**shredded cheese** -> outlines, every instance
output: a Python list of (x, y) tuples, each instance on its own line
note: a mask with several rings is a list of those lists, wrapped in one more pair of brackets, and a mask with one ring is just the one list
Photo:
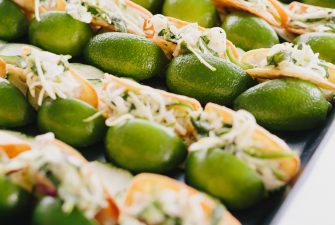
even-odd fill
[[(190, 51), (197, 56), (198, 60), (212, 70), (215, 71), (215, 68), (205, 61), (201, 55), (202, 54), (210, 54), (222, 58), (226, 58), (226, 34), (222, 28), (216, 27), (208, 29), (201, 29), (197, 23), (191, 23), (185, 26), (178, 28), (170, 22), (169, 22), (168, 18), (162, 15), (155, 15), (148, 21), (153, 25), (154, 29), (154, 33), (153, 34), (155, 38), (161, 39), (178, 44), (173, 54), (174, 57), (183, 54), (184, 48), (183, 50), (184, 45)], [(147, 34), (152, 35), (152, 33)], [(150, 29), (149, 32), (152, 32)]]
[[(142, 224), (141, 221), (145, 224), (172, 224), (195, 225), (212, 225), (213, 222), (210, 214), (206, 214), (202, 206), (204, 196), (201, 194), (189, 195), (188, 189), (184, 188), (178, 191), (153, 187), (150, 193), (142, 193), (138, 192), (134, 193), (134, 199), (131, 207), (127, 207), (124, 211), (128, 218), (133, 218), (132, 221), (136, 218), (139, 223), (134, 222), (133, 224)], [(128, 220), (124, 220), (120, 224), (128, 225)]]
[(28, 51), (24, 51), (22, 58), (25, 62), (24, 71), (26, 75), (26, 83), (28, 87), (30, 95), (37, 100), (38, 106), (41, 106), (45, 98), (50, 97), (51, 99), (72, 97), (76, 97), (80, 96), (81, 86), (79, 82), (72, 76), (68, 60), (70, 58), (69, 56), (57, 55), (47, 52), (32, 49)]
[(106, 126), (113, 126), (130, 119), (137, 118), (144, 119), (171, 128), (179, 135), (185, 137), (190, 135), (193, 131), (193, 127), (191, 123), (190, 116), (194, 112), (190, 106), (175, 99), (164, 96), (156, 90), (147, 86), (140, 85), (134, 81), (123, 79), (123, 81), (137, 88), (128, 88), (106, 77), (103, 81), (106, 87), (101, 94), (101, 110), (106, 112), (108, 118), (106, 121)]
[(144, 23), (144, 19), (139, 12), (127, 6), (124, 0), (69, 0), (67, 4), (66, 10), (69, 15), (78, 20), (87, 23), (91, 23), (95, 19), (99, 19), (113, 25), (116, 29), (116, 31), (123, 32), (129, 32), (134, 33), (138, 35), (144, 35), (143, 28)]
[(335, 10), (328, 8), (314, 7), (312, 6), (307, 8), (303, 8), (298, 4), (294, 5), (288, 12), (290, 17), (289, 23), (291, 27), (299, 29), (303, 29), (307, 32), (335, 32)]
[(311, 76), (327, 78), (328, 76), (328, 68), (335, 68), (333, 64), (323, 61), (319, 57), (319, 53), (314, 53), (310, 46), (305, 44), (294, 45), (290, 43), (283, 43), (273, 46), (264, 58), (253, 64), (254, 68), (274, 68), (278, 69), (284, 73), (282, 74), (289, 73), (304, 74), (308, 76)]

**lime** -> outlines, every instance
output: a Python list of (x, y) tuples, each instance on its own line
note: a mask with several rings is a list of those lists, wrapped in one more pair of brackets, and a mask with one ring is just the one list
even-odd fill
[(29, 37), (32, 44), (57, 54), (66, 54), (74, 56), (78, 56), (91, 37), (94, 35), (89, 25), (80, 21), (76, 20), (66, 13), (59, 11), (51, 11), (41, 15), (40, 20), (41, 21), (37, 21), (36, 18), (33, 20), (29, 28)]
[(319, 57), (324, 60), (333, 63), (335, 63), (335, 55), (333, 54), (335, 51), (335, 34), (333, 33), (309, 33), (302, 35), (295, 39), (294, 43), (298, 44), (299, 43), (305, 43), (311, 46), (312, 50), (317, 53), (319, 53)]
[(169, 89), (173, 92), (195, 98), (204, 104), (208, 102), (212, 102), (227, 105), (231, 105), (234, 99), (240, 94), (250, 87), (252, 83), (252, 79), (239, 67), (223, 59), (209, 55), (202, 55), (203, 58), (216, 69), (216, 71), (212, 71), (199, 61), (199, 60), (194, 54), (190, 54), (186, 55), (183, 55), (173, 59), (168, 68), (167, 73), (166, 81)]
[(279, 39), (274, 29), (270, 25), (260, 18), (250, 14), (243, 12), (236, 12), (229, 15), (225, 18), (223, 22), (222, 27), (227, 33), (227, 38), (231, 41), (238, 47), (243, 49), (247, 51), (252, 49), (263, 48), (267, 48), (279, 43)]
[(218, 22), (218, 15), (216, 9), (213, 4), (211, 0), (165, 0), (163, 7), (163, 14), (167, 16), (173, 17), (190, 22), (197, 22), (200, 26), (207, 27), (211, 27), (215, 26)]
[(106, 154), (108, 158), (117, 165), (133, 172), (151, 172), (162, 173), (167, 172), (175, 168), (183, 162), (186, 157), (187, 153), (186, 147), (180, 138), (171, 130), (158, 124), (153, 123), (145, 120), (135, 119), (116, 126), (110, 127), (105, 138), (106, 148)]
[(331, 105), (325, 98), (320, 89), (310, 82), (296, 79), (286, 78), (287, 79), (270, 80), (249, 89), (238, 97), (235, 102), (235, 109), (244, 109), (252, 113), (260, 124), (269, 129), (287, 131), (294, 131), (310, 129), (315, 127), (325, 121), (329, 109)]
[(210, 194), (222, 200), (227, 207), (235, 209), (244, 209), (252, 206), (259, 202), (265, 195), (265, 189), (262, 181), (259, 175), (244, 162), (235, 156), (220, 149), (212, 149), (205, 151), (200, 151), (192, 152), (187, 160), (186, 167), (186, 176), (187, 182), (193, 186)]
[(82, 101), (75, 99), (57, 99), (53, 101), (45, 101), (38, 112), (38, 127), (43, 132), (53, 132), (57, 138), (67, 143), (76, 147), (85, 147), (96, 143), (102, 139), (106, 130), (104, 118), (101, 115), (91, 119), (89, 118), (96, 114), (97, 110), (90, 105)]
[(9, 40), (14, 40), (21, 37), (27, 32), (28, 28), (28, 21), (24, 14), (19, 7), (9, 0), (0, 0), (0, 39), (6, 40), (11, 41)]
[(75, 224), (86, 225), (98, 225), (98, 222), (93, 219), (88, 219), (81, 210), (75, 207), (67, 212), (65, 212), (62, 206), (63, 202), (59, 199), (47, 196), (41, 199), (37, 204), (34, 210), (32, 217), (32, 225), (71, 225)]
[(162, 5), (164, 1), (165, 0), (134, 0), (132, 1), (142, 6), (147, 9), (153, 13), (159, 12), (161, 9)]
[(29, 104), (27, 100), (21, 92), (13, 85), (7, 81), (0, 81), (0, 127), (21, 127), (30, 124), (34, 120), (35, 116), (35, 112)]
[(331, 8), (335, 8), (335, 1), (333, 0), (302, 0), (302, 2), (307, 4), (319, 6)]
[(144, 80), (159, 74), (165, 67), (167, 60), (162, 50), (152, 41), (136, 35), (124, 33), (105, 33), (96, 36), (89, 41), (85, 51), (85, 59), (91, 64), (105, 71), (118, 76), (123, 76), (132, 78), (136, 80)]

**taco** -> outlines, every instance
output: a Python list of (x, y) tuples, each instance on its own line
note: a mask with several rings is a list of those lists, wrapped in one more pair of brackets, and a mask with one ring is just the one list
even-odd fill
[[(101, 180), (94, 172), (87, 160), (79, 153), (71, 147), (55, 139), (52, 134), (47, 134), (38, 136), (27, 143), (25, 140), (21, 140), (12, 134), (1, 131), (0, 139), (1, 143), (5, 143), (8, 138), (11, 145), (6, 152), (9, 156), (16, 154), (16, 156), (11, 158), (5, 156), (0, 159), (1, 175), (5, 177), (12, 182), (24, 189), (38, 199), (46, 196), (50, 196), (56, 199), (60, 199), (62, 203), (62, 209), (65, 214), (70, 213), (76, 208), (89, 220), (97, 221), (101, 225), (117, 224), (119, 213), (119, 209)], [(16, 149), (22, 148), (22, 143), (28, 144), (30, 149), (17, 154)]]
[(145, 86), (128, 79), (120, 78), (110, 75), (106, 75), (106, 77), (103, 81), (103, 86), (100, 100), (101, 104), (101, 110), (107, 118), (106, 123), (107, 126), (113, 126), (123, 122), (123, 121), (136, 118), (144, 119), (171, 128), (180, 136), (186, 139), (191, 138), (194, 131), (191, 119), (191, 115), (202, 110), (200, 103), (197, 100), (183, 96), (169, 93), (165, 91), (152, 88), (148, 86)]
[(333, 92), (335, 91), (335, 66), (332, 64), (319, 59), (319, 55), (313, 52), (310, 46), (303, 44), (295, 45), (288, 43), (283, 43), (271, 47), (273, 48), (252, 50), (246, 53), (241, 57), (241, 61), (246, 64), (249, 64), (251, 68), (246, 69), (248, 74), (254, 78), (265, 79), (275, 79), (281, 77), (291, 77), (309, 81), (315, 84), (322, 89)]
[(286, 27), (287, 30), (293, 33), (299, 34), (303, 34), (313, 32), (334, 32), (335, 28), (335, 23), (334, 19), (335, 15), (335, 9), (319, 7), (298, 2), (292, 2), (288, 7), (289, 20)]
[(124, 212), (126, 219), (119, 224), (130, 224), (126, 221), (138, 220), (140, 225), (145, 224), (149, 225), (158, 224), (166, 224), (167, 221), (170, 224), (197, 225), (240, 225), (240, 222), (229, 213), (219, 202), (214, 200), (208, 196), (184, 184), (170, 178), (161, 175), (149, 174), (140, 174), (134, 178), (126, 195), (124, 206)]
[(233, 155), (248, 165), (250, 170), (255, 171), (264, 184), (265, 189), (269, 191), (278, 189), (292, 180), (297, 174), (300, 168), (300, 159), (298, 155), (290, 149), (290, 147), (282, 140), (269, 132), (257, 124), (255, 119), (251, 114), (244, 110), (240, 110), (236, 112), (228, 108), (211, 103), (208, 103), (205, 108), (204, 113), (198, 118), (197, 129), (201, 131), (197, 142), (193, 143), (189, 148), (190, 152), (201, 151), (212, 149), (219, 149)]
[(70, 65), (68, 61), (69, 56), (59, 55), (44, 51), (37, 50), (29, 48), (22, 48), (22, 56), (0, 56), (6, 63), (6, 73), (8, 74), (8, 78), (23, 94), (27, 96), (30, 102), (35, 108), (39, 108), (47, 97), (54, 100), (57, 98), (66, 98), (70, 97), (79, 99), (91, 105), (96, 108), (98, 107), (98, 96), (93, 86), (85, 79), (78, 74)]

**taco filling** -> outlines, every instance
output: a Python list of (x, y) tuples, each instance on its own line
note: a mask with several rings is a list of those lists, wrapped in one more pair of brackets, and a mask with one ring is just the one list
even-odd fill
[(107, 117), (106, 124), (108, 126), (113, 126), (130, 119), (137, 118), (144, 119), (165, 126), (174, 130), (179, 135), (185, 137), (189, 135), (193, 132), (193, 127), (189, 116), (193, 113), (192, 105), (169, 96), (164, 96), (164, 93), (146, 86), (141, 86), (135, 82), (125, 79), (119, 79), (122, 80), (130, 86), (126, 86), (107, 78), (103, 80), (104, 84), (104, 87), (101, 94), (101, 98), (102, 104), (101, 109)]
[(298, 4), (295, 2), (289, 6), (288, 12), (290, 17), (289, 26), (295, 29), (302, 29), (306, 32), (335, 32), (335, 9), (316, 7), (310, 6), (302, 4)]
[(261, 59), (253, 63), (255, 69), (261, 68), (262, 69), (275, 69), (279, 70), (284, 74), (302, 74), (313, 77), (329, 78), (329, 68), (334, 68), (334, 65), (319, 59), (319, 53), (314, 53), (310, 46), (305, 44), (294, 45), (290, 43), (282, 43), (274, 46), (266, 52)]
[(92, 21), (97, 19), (106, 22), (106, 23), (114, 26), (116, 32), (128, 32), (130, 31), (138, 35), (144, 35), (143, 29), (143, 25), (145, 20), (142, 14), (137, 10), (133, 8), (128, 6), (126, 0), (69, 0), (66, 7), (66, 11), (74, 18), (80, 21), (87, 23), (91, 23)]
[(19, 59), (14, 66), (23, 69), (25, 84), (24, 84), (27, 88), (31, 97), (37, 100), (37, 106), (41, 106), (44, 100), (48, 97), (54, 100), (58, 97), (63, 98), (71, 97), (75, 98), (80, 96), (81, 92), (81, 84), (73, 77), (68, 60), (71, 56), (57, 55), (49, 52), (32, 49), (23, 49), (22, 56), (18, 56)]
[(224, 211), (224, 207), (218, 204), (213, 213), (208, 215), (204, 210), (204, 200), (205, 196), (198, 194), (190, 195), (188, 190), (185, 187), (177, 191), (166, 189), (160, 189), (152, 187), (151, 192), (147, 194), (138, 192), (134, 193), (132, 205), (125, 209), (125, 215), (121, 221), (120, 225), (163, 225), (168, 224), (175, 225), (179, 224), (188, 225), (218, 225), (221, 220)]
[(187, 52), (191, 52), (197, 56), (201, 63), (202, 63), (212, 70), (216, 70), (215, 69), (201, 57), (201, 54), (210, 54), (222, 58), (227, 58), (226, 49), (226, 45), (227, 41), (225, 32), (222, 28), (216, 27), (208, 29), (202, 28), (196, 23), (190, 23), (186, 25), (181, 27), (177, 27), (174, 23), (170, 22), (168, 18), (162, 15), (154, 15), (149, 21), (150, 24), (146, 24), (146, 33), (148, 37), (155, 39), (160, 39), (176, 44), (176, 47), (173, 53), (173, 56), (176, 57)]

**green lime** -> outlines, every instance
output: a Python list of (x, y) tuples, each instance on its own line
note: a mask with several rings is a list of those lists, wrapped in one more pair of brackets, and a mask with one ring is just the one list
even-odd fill
[(333, 63), (335, 63), (335, 54), (334, 56), (335, 48), (335, 34), (333, 33), (307, 33), (296, 38), (294, 41), (295, 44), (304, 43), (305, 43), (311, 46), (312, 50), (317, 53), (319, 53), (319, 57), (324, 60)]
[(90, 119), (93, 115), (97, 114), (97, 110), (85, 102), (75, 99), (57, 99), (53, 101), (45, 101), (38, 112), (38, 127), (43, 132), (53, 132), (57, 138), (67, 143), (76, 147), (85, 147), (96, 143), (102, 139), (105, 133), (106, 129), (104, 122), (104, 118), (100, 116)]
[(220, 149), (211, 149), (206, 151), (200, 151), (192, 152), (189, 156), (186, 163), (186, 176), (187, 182), (198, 189), (202, 190), (222, 200), (227, 207), (235, 209), (243, 209), (251, 207), (260, 201), (265, 195), (265, 188), (259, 175), (244, 162), (235, 156)]
[(21, 217), (25, 216), (30, 206), (32, 198), (31, 199), (31, 194), (26, 191), (5, 177), (1, 176), (0, 177), (0, 221), (5, 224), (16, 224), (15, 221), (19, 222), (20, 219), (24, 219)]
[(142, 80), (150, 78), (162, 72), (165, 67), (167, 60), (162, 50), (152, 41), (136, 35), (124, 33), (105, 33), (96, 36), (90, 40), (85, 51), (85, 57), (88, 62), (107, 72), (111, 73), (118, 76), (130, 77), (136, 80)]
[(234, 99), (252, 85), (252, 79), (239, 67), (223, 59), (209, 55), (202, 55), (203, 58), (216, 69), (216, 71), (212, 71), (199, 61), (199, 60), (194, 54), (190, 54), (186, 55), (183, 55), (173, 59), (168, 68), (167, 73), (166, 81), (169, 89), (173, 92), (195, 98), (204, 104), (208, 102), (212, 102), (227, 105), (231, 105)]
[(132, 1), (142, 6), (147, 9), (153, 13), (156, 13), (160, 11), (162, 7), (162, 5), (164, 1), (165, 0), (134, 0)]
[(23, 36), (27, 32), (28, 28), (28, 21), (26, 17), (22, 11), (16, 4), (9, 0), (0, 0), (0, 39), (6, 40), (9, 41), (14, 40)]
[(48, 51), (58, 54), (77, 56), (82, 52), (82, 50), (89, 40), (93, 35), (93, 33), (89, 25), (80, 21), (76, 20), (69, 15), (65, 12), (57, 11), (51, 11), (41, 15), (40, 20), (41, 21), (37, 21), (36, 18), (31, 22), (29, 29), (29, 38), (31, 43)]
[(163, 7), (163, 14), (167, 16), (173, 17), (190, 22), (197, 22), (200, 26), (207, 27), (211, 27), (215, 26), (218, 22), (218, 15), (216, 9), (211, 0), (165, 0)]
[(326, 7), (331, 8), (335, 8), (335, 1), (333, 0), (302, 0), (302, 2), (308, 4), (318, 6)]
[(226, 17), (223, 22), (222, 27), (227, 33), (227, 38), (231, 41), (238, 47), (243, 49), (247, 51), (252, 49), (263, 48), (268, 48), (274, 45), (279, 43), (279, 39), (274, 29), (266, 22), (260, 18), (245, 12), (234, 12)]
[(144, 120), (135, 119), (116, 126), (110, 127), (105, 138), (106, 150), (107, 150), (106, 154), (109, 159), (117, 165), (133, 172), (151, 172), (162, 173), (167, 172), (175, 168), (183, 162), (187, 154), (186, 148), (181, 139), (171, 130), (160, 125)]
[(33, 121), (35, 117), (35, 112), (26, 99), (22, 93), (12, 84), (5, 80), (1, 81), (0, 79), (0, 127), (5, 127), (9, 128), (14, 127), (21, 127), (27, 125)]
[(326, 117), (331, 105), (325, 98), (320, 89), (310, 82), (296, 79), (286, 78), (287, 79), (270, 80), (249, 89), (238, 97), (235, 102), (235, 109), (244, 109), (252, 113), (255, 117), (260, 125), (272, 130), (293, 131), (304, 130), (313, 128), (325, 121)]
[(39, 201), (34, 210), (32, 217), (32, 225), (72, 225), (76, 224), (85, 225), (98, 225), (98, 222), (93, 219), (88, 219), (84, 214), (84, 213), (77, 208), (75, 208), (66, 213), (63, 209), (61, 200), (51, 197), (44, 197)]

